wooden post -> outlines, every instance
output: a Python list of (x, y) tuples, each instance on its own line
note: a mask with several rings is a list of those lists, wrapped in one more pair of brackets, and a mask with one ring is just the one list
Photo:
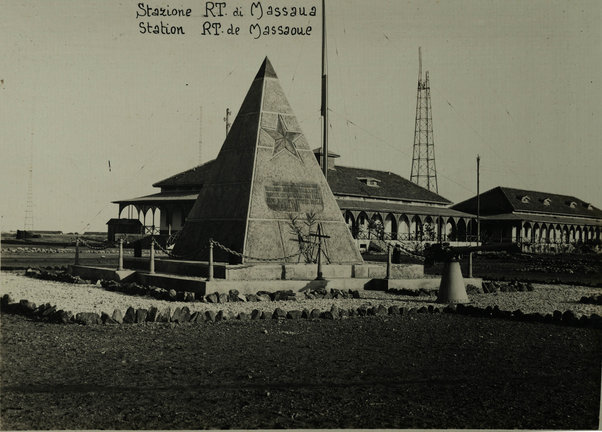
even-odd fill
[(155, 261), (154, 263), (155, 258), (154, 247), (154, 239), (151, 235), (150, 252), (150, 267), (149, 272), (150, 274), (154, 274), (155, 272)]
[(386, 275), (386, 279), (390, 279), (391, 275), (392, 249), (390, 244), (387, 244), (387, 258)]
[(322, 239), (321, 228), (321, 224), (318, 224), (318, 229), (317, 233), (318, 241), (318, 246), (317, 267), (317, 275), (316, 280), (324, 280), (323, 276), (322, 267), (322, 262), (321, 258), (322, 254)]
[(213, 251), (213, 240), (211, 237), (209, 240), (209, 264), (208, 277), (208, 281), (212, 281), (214, 276), (214, 272)]
[(478, 154), (476, 159), (477, 163), (477, 246), (480, 246), (481, 237), (480, 222), (480, 157)]
[(79, 237), (76, 237), (75, 254), (74, 265), (79, 265)]
[(319, 239), (318, 246), (317, 266), (317, 275), (316, 280), (324, 280), (323, 276), (322, 267), (321, 257), (322, 253), (321, 248), (321, 239)]
[(468, 273), (468, 277), (471, 278), (473, 277), (473, 254), (471, 251), (469, 254), (469, 264)]
[(317, 233), (310, 233), (309, 236), (318, 238), (318, 243), (317, 266), (317, 275), (316, 280), (324, 280), (323, 276), (321, 256), (322, 256), (322, 239), (326, 238), (330, 238), (330, 236), (322, 234), (321, 224), (318, 225)]
[(118, 267), (118, 271), (120, 271), (124, 270), (123, 263), (123, 238), (120, 238), (119, 241), (119, 256)]

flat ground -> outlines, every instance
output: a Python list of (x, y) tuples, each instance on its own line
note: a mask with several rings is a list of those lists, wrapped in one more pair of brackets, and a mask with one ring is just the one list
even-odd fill
[(292, 428), (413, 428), (594, 429), (598, 427), (602, 348), (599, 330), (441, 314), (355, 318), (343, 320), (229, 321), (201, 325), (169, 324), (106, 326), (51, 325), (4, 313), (1, 319), (1, 420), (3, 429), (107, 429)]

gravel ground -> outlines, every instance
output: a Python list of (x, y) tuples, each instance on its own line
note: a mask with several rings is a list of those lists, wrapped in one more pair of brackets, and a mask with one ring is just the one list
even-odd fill
[[(374, 291), (362, 291), (362, 299), (324, 299), (289, 301), (215, 304), (199, 302), (172, 302), (157, 300), (153, 298), (134, 296), (108, 291), (98, 286), (90, 284), (72, 284), (34, 279), (16, 273), (2, 272), (0, 276), (0, 296), (7, 293), (16, 301), (26, 299), (37, 304), (49, 303), (63, 309), (74, 313), (81, 312), (112, 313), (116, 308), (124, 312), (128, 307), (139, 308), (148, 308), (153, 305), (159, 309), (169, 307), (174, 308), (186, 306), (192, 311), (218, 310), (249, 313), (254, 309), (271, 312), (277, 307), (287, 310), (317, 309), (328, 310), (334, 304), (341, 308), (356, 308), (362, 305), (393, 305), (417, 308), (430, 305), (443, 306), (435, 302), (435, 297), (413, 297)], [(534, 284), (535, 290), (531, 292), (503, 292), (492, 294), (478, 294), (469, 296), (473, 305), (481, 307), (496, 306), (503, 310), (512, 311), (520, 308), (524, 313), (551, 313), (555, 310), (571, 310), (578, 316), (596, 313), (602, 316), (602, 306), (581, 304), (579, 298), (601, 293), (600, 288), (578, 286)]]
[(386, 429), (483, 429), (593, 430), (599, 425), (601, 332), (594, 329), (445, 314), (418, 314), (375, 316), (362, 319), (223, 321), (201, 325), (186, 323), (173, 326), (169, 324), (105, 326), (51, 325), (18, 315), (2, 314), (0, 338), (0, 430), (86, 430), (313, 429), (341, 428)]

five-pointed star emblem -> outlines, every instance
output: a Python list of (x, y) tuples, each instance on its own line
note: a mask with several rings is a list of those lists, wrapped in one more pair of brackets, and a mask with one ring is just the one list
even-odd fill
[(300, 132), (295, 132), (290, 130), (283, 116), (279, 114), (278, 117), (278, 121), (276, 129), (265, 129), (265, 131), (275, 140), (273, 156), (285, 150), (289, 151), (293, 155), (300, 159), (300, 155), (298, 153), (294, 142), (302, 135)]

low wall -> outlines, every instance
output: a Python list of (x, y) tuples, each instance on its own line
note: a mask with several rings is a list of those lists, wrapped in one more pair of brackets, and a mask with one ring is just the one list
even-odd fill
[[(80, 266), (70, 266), (70, 273), (92, 281), (99, 279), (132, 282), (137, 282), (145, 285), (180, 291), (187, 291), (202, 295), (215, 292), (227, 294), (233, 288), (244, 294), (254, 294), (260, 291), (274, 292), (281, 290), (291, 290), (298, 292), (307, 289), (323, 288), (345, 290), (371, 290), (404, 289), (417, 290), (421, 289), (434, 290), (438, 289), (441, 279), (437, 277), (423, 278), (425, 277), (400, 279), (368, 278), (327, 278), (319, 281), (311, 279), (301, 280), (234, 280), (216, 279), (209, 281), (198, 277), (156, 273), (152, 274), (147, 272), (128, 270), (120, 271), (104, 268)], [(482, 279), (476, 278), (464, 278), (465, 283), (482, 288)], [(342, 268), (335, 268), (334, 271), (348, 271)]]
[[(200, 261), (194, 261), (178, 260), (163, 258), (155, 258), (155, 271), (159, 273), (175, 274), (187, 276), (204, 277), (208, 277), (209, 271), (209, 267), (208, 262)], [(124, 257), (124, 268), (139, 270), (148, 272), (150, 266), (149, 257)], [(214, 263), (214, 276), (220, 278), (225, 278), (227, 264), (223, 263)]]
[(137, 276), (137, 272), (133, 270), (123, 270), (121, 271), (109, 268), (75, 265), (69, 265), (68, 270), (70, 274), (79, 276), (83, 279), (92, 280), (110, 280), (127, 282), (136, 280)]
[[(214, 278), (235, 281), (262, 280), (302, 280), (306, 281), (315, 279), (317, 275), (317, 264), (242, 264), (234, 265), (223, 263), (214, 263)], [(367, 279), (386, 278), (386, 263), (365, 263), (363, 264), (326, 264), (322, 266), (323, 277), (327, 279), (347, 279), (352, 278)], [(155, 272), (175, 275), (201, 277), (208, 277), (208, 263), (204, 261), (189, 261), (158, 258), (155, 262)], [(402, 279), (421, 278), (424, 274), (423, 266), (419, 264), (392, 264), (390, 277), (394, 279)], [(129, 269), (141, 270), (147, 272), (149, 268), (149, 257), (124, 257), (124, 266)]]
[(177, 291), (185, 291), (197, 293), (203, 295), (205, 295), (204, 281), (200, 279), (196, 279), (184, 276), (157, 274), (153, 274), (138, 272), (136, 276), (136, 282), (146, 285), (168, 289), (173, 289)]

